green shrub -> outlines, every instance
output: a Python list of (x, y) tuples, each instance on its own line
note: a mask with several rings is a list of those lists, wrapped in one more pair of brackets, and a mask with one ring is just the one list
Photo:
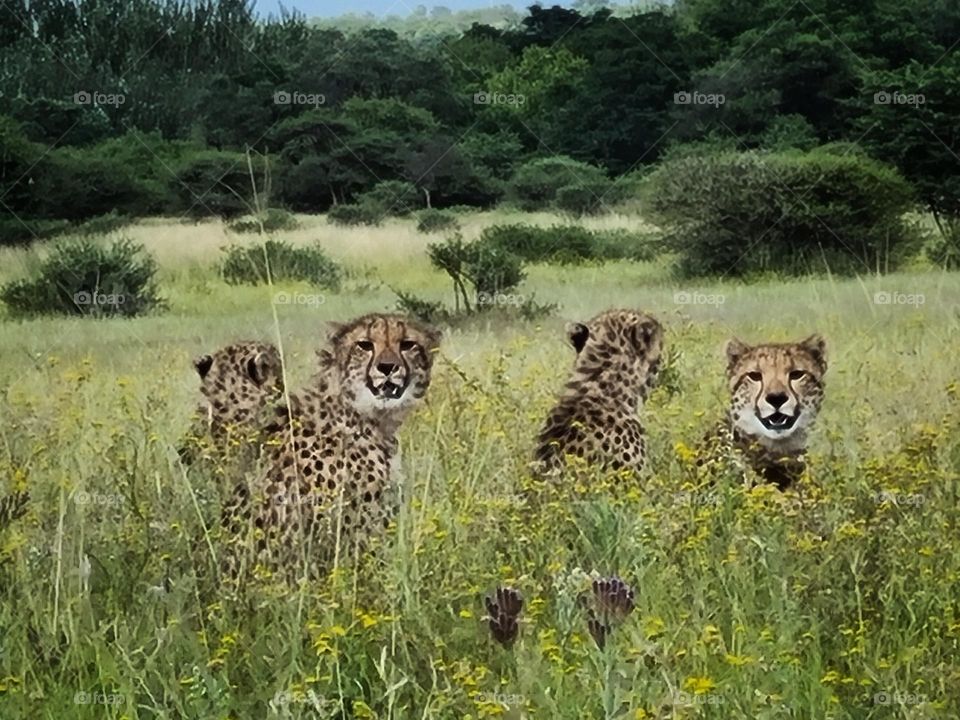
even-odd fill
[(393, 290), (397, 296), (397, 309), (427, 323), (438, 323), (450, 321), (450, 315), (442, 302), (426, 300), (415, 295), (398, 290)]
[(262, 230), (267, 233), (279, 231), (293, 230), (300, 226), (294, 215), (285, 210), (276, 208), (269, 208), (260, 216), (249, 216), (236, 219), (227, 225), (228, 229), (237, 233), (258, 233)]
[(101, 156), (93, 149), (68, 148), (52, 152), (39, 163), (33, 173), (35, 182), (32, 190), (37, 200), (31, 211), (34, 216), (79, 221), (112, 213), (137, 213), (146, 202), (146, 191), (132, 168), (118, 161)]
[[(580, 187), (592, 189), (604, 187), (610, 183), (602, 169), (564, 156), (558, 156), (533, 160), (519, 167), (510, 181), (508, 187), (508, 198), (525, 210), (547, 209), (553, 206), (561, 189), (572, 187)], [(575, 191), (567, 191), (568, 201), (574, 203)], [(603, 196), (602, 191), (596, 195)]]
[(417, 216), (417, 230), (422, 233), (430, 233), (459, 230), (460, 224), (455, 214), (449, 211), (434, 209), (427, 209), (419, 212)]
[(357, 196), (356, 204), (369, 210), (378, 213), (382, 216), (405, 216), (422, 207), (423, 201), (421, 194), (413, 183), (396, 180), (380, 181), (371, 189)]
[(496, 225), (485, 228), (481, 235), (481, 241), (490, 245), (504, 249), (515, 254), (527, 262), (548, 262), (571, 263), (593, 258), (593, 239), (589, 231), (579, 226), (556, 226), (549, 228), (543, 228), (530, 225), (514, 224), (512, 225)]
[(71, 231), (81, 235), (100, 235), (114, 232), (130, 224), (132, 219), (115, 211), (96, 217), (91, 218), (75, 226)]
[(483, 230), (480, 238), (482, 242), (504, 249), (518, 256), (527, 262), (571, 263), (625, 259), (634, 260), (651, 260), (657, 253), (657, 245), (649, 235), (622, 229), (592, 231), (577, 225), (559, 225), (547, 228), (520, 224), (491, 226)]
[(221, 273), (228, 284), (264, 284), (270, 281), (301, 280), (326, 289), (335, 290), (339, 288), (342, 276), (341, 268), (323, 252), (319, 246), (309, 247), (295, 247), (286, 242), (270, 239), (261, 244), (249, 245), (233, 245), (224, 249), (225, 255)]
[(594, 246), (593, 251), (596, 259), (609, 261), (616, 260), (650, 261), (656, 258), (662, 251), (661, 246), (662, 242), (658, 235), (649, 233), (633, 231), (621, 228), (593, 231)]
[(341, 204), (333, 207), (328, 211), (327, 216), (328, 221), (336, 225), (347, 226), (357, 226), (361, 225), (376, 226), (382, 222), (383, 215), (375, 209), (363, 205), (347, 204)]
[(134, 316), (165, 305), (158, 296), (155, 281), (156, 264), (151, 257), (143, 253), (143, 247), (123, 238), (106, 247), (89, 238), (60, 243), (41, 263), (35, 277), (10, 283), (0, 290), (0, 297), (14, 315), (57, 314), (91, 316)]
[(13, 217), (0, 217), (0, 246), (25, 244), (32, 241), (51, 238), (69, 231), (72, 226), (65, 220), (53, 220), (18, 218)]
[(563, 187), (558, 190), (556, 194), (555, 204), (556, 208), (576, 217), (601, 213), (608, 210), (610, 205), (614, 202), (614, 197), (610, 194), (614, 186), (613, 181), (605, 180), (601, 182), (596, 182), (588, 184), (576, 184)]
[[(225, 218), (233, 218), (249, 213), (255, 205), (253, 201), (253, 190), (247, 154), (236, 152), (206, 150), (192, 155), (181, 161), (169, 183), (169, 192), (176, 197), (176, 211), (195, 218), (213, 215)], [(261, 183), (266, 171), (266, 164), (262, 157), (252, 156), (254, 178)], [(263, 188), (258, 187), (258, 192), (262, 192)]]
[(951, 270), (960, 269), (960, 223), (941, 221), (941, 232), (929, 246), (926, 254), (931, 261), (941, 267)]
[[(447, 273), (453, 281), (457, 313), (462, 308), (468, 312), (481, 308), (481, 296), (490, 296), (513, 290), (525, 277), (521, 258), (516, 254), (481, 239), (465, 244), (461, 236), (457, 235), (441, 243), (428, 245), (428, 256), (435, 267)], [(468, 293), (468, 285), (473, 291)]]
[(862, 156), (840, 156), (825, 152), (765, 154), (754, 152), (685, 157), (663, 164), (651, 177), (647, 202), (650, 215), (665, 228), (664, 244), (679, 255), (680, 270), (687, 275), (741, 275), (769, 271), (798, 275), (826, 267), (835, 272), (872, 272), (892, 269), (917, 251), (921, 237), (903, 218), (913, 205), (911, 187), (894, 169)]
[(0, 218), (0, 246), (6, 245), (28, 243), (33, 240), (42, 240), (64, 235), (102, 235), (117, 231), (132, 222), (131, 218), (113, 211), (112, 212), (77, 223), (71, 223), (66, 220), (35, 220), (20, 218)]

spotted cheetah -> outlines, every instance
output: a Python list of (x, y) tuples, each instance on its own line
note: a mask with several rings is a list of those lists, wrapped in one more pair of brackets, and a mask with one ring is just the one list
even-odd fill
[(260, 440), (259, 431), (271, 418), (269, 411), (283, 399), (284, 386), (283, 371), (280, 354), (273, 344), (252, 341), (244, 341), (229, 345), (213, 353), (200, 356), (193, 363), (201, 381), (201, 389), (204, 399), (197, 410), (192, 428), (180, 449), (180, 456), (186, 462), (193, 462), (199, 457), (222, 460), (228, 457), (250, 457), (258, 453)]
[(393, 468), (398, 462), (397, 430), (412, 408), (424, 397), (430, 384), (433, 360), (440, 341), (440, 332), (397, 315), (372, 313), (333, 328), (327, 346), (319, 353), (320, 369), (304, 390), (290, 397), (289, 404), (278, 409), (275, 423), (268, 427), (265, 472), (249, 484), (240, 485), (223, 515), (222, 526), (228, 541), (223, 570), (228, 577), (238, 577), (248, 561), (271, 571), (281, 565), (292, 578), (301, 558), (310, 558), (310, 570), (326, 566), (342, 546), (355, 547), (390, 524), (398, 504)]
[(827, 370), (826, 343), (820, 335), (813, 335), (797, 343), (771, 343), (749, 346), (737, 339), (731, 340), (727, 347), (727, 377), (731, 400), (727, 422), (722, 434), (745, 464), (762, 479), (785, 489), (798, 480), (805, 468), (804, 454), (810, 430), (819, 412), (824, 394), (824, 376)]
[(29, 494), (26, 492), (15, 492), (0, 499), (0, 530), (2, 530), (26, 514), (29, 503)]
[(616, 470), (624, 469), (640, 472), (646, 460), (645, 432), (637, 415), (655, 382), (660, 367), (663, 348), (663, 328), (655, 318), (635, 310), (609, 310), (598, 315), (586, 323), (574, 323), (568, 329), (569, 339), (576, 352), (574, 369), (557, 404), (550, 412), (539, 436), (535, 456), (538, 471), (550, 473), (559, 469), (564, 455), (574, 455), (594, 465)]

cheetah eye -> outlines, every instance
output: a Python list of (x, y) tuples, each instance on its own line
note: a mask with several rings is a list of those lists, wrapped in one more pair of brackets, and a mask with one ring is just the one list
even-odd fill
[(789, 379), (792, 381), (801, 380), (806, 374), (806, 372), (801, 370), (794, 370), (789, 373)]
[(399, 345), (401, 352), (407, 352), (416, 349), (418, 346), (417, 342), (406, 340), (405, 341), (401, 341)]
[(760, 382), (762, 379), (762, 373), (757, 371), (747, 373), (747, 377), (751, 380), (755, 382)]
[(361, 351), (369, 352), (374, 350), (374, 345), (372, 342), (365, 340), (361, 341), (357, 341), (356, 345)]

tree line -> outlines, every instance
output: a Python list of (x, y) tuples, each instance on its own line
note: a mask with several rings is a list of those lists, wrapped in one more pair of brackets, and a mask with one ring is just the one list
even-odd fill
[(802, 150), (841, 142), (899, 170), (946, 234), (960, 215), (960, 128), (960, 60), (954, 46), (960, 34), (960, 6), (948, 0), (688, 0), (631, 14), (534, 6), (511, 28), (477, 24), (462, 32), (419, 37), (374, 27), (351, 32), (314, 24), (295, 12), (260, 20), (249, 0), (12, 0), (0, 5), (0, 209), (9, 238), (28, 225), (30, 235), (42, 234), (43, 222), (75, 221), (105, 213), (239, 214), (247, 205), (251, 174), (274, 201), (293, 210), (319, 212), (354, 200), (385, 180), (413, 184), (435, 208), (453, 205), (488, 206), (509, 196), (511, 180), (524, 165), (549, 157), (568, 157), (574, 185), (578, 166), (615, 178), (642, 175), (664, 158), (688, 150)]

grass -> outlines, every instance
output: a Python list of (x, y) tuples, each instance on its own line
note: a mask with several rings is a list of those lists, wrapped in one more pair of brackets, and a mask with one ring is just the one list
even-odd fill
[[(0, 717), (23, 718), (535, 718), (923, 718), (960, 716), (958, 503), (960, 359), (956, 352), (960, 275), (925, 271), (839, 281), (828, 278), (785, 282), (676, 284), (657, 262), (559, 268), (535, 265), (518, 291), (561, 306), (559, 314), (538, 324), (478, 320), (446, 332), (428, 401), (402, 431), (405, 495), (395, 533), (379, 552), (349, 561), (327, 581), (291, 590), (263, 581), (243, 600), (229, 597), (215, 579), (217, 541), (196, 542), (215, 521), (230, 479), (182, 469), (174, 452), (199, 395), (190, 358), (242, 337), (282, 341), (293, 388), (309, 377), (326, 321), (393, 307), (391, 285), (440, 299), (451, 292), (422, 254), (429, 237), (416, 234), (411, 220), (362, 229), (328, 228), (321, 218), (300, 218), (300, 227), (277, 237), (321, 245), (351, 273), (340, 293), (326, 293), (322, 305), (270, 305), (274, 293), (309, 286), (230, 287), (211, 268), (230, 237), (219, 224), (140, 223), (123, 231), (157, 256), (168, 312), (135, 320), (48, 319), (0, 323), (0, 373), (6, 380), (0, 435), (2, 493), (26, 486), (34, 498), (29, 516), (0, 534)], [(573, 360), (562, 326), (611, 306), (639, 306), (661, 318), (674, 354), (671, 383), (655, 392), (645, 411), (652, 461), (649, 476), (637, 483), (586, 474), (564, 486), (541, 486), (527, 475), (533, 439)], [(749, 490), (723, 481), (706, 491), (691, 486), (691, 448), (724, 411), (723, 344), (733, 334), (747, 341), (797, 339), (820, 331), (830, 344), (826, 402), (812, 441), (811, 476), (799, 493)], [(576, 600), (594, 573), (624, 577), (636, 590), (636, 607), (599, 652)], [(495, 644), (483, 623), (483, 597), (499, 584), (517, 587), (525, 599), (520, 635), (512, 651)], [(4, 250), (0, 281), (20, 276), (35, 250)], [(876, 292), (923, 293), (923, 305), (875, 304)], [(465, 215), (466, 234), (516, 217)], [(723, 304), (682, 304), (712, 296)]]

